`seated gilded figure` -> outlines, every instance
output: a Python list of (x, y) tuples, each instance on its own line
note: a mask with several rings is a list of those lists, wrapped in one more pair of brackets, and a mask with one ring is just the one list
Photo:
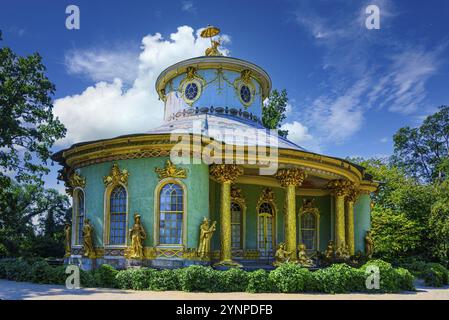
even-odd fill
[(304, 244), (300, 244), (299, 246), (298, 244), (298, 263), (303, 266), (306, 267), (310, 267), (314, 265), (313, 261), (307, 256), (306, 251), (306, 247)]
[(135, 222), (133, 226), (129, 231), (129, 234), (131, 239), (130, 258), (137, 259), (142, 259), (144, 256), (144, 240), (146, 239), (147, 235), (141, 223), (140, 216), (141, 215), (135, 214), (134, 217)]
[(290, 258), (291, 252), (285, 250), (285, 245), (284, 243), (280, 243), (278, 248), (275, 253), (275, 261), (273, 262), (273, 266), (277, 267), (284, 263), (289, 262)]
[(328, 245), (325, 252), (325, 258), (329, 260), (332, 260), (334, 258), (335, 250), (334, 243), (331, 239), (328, 243)]

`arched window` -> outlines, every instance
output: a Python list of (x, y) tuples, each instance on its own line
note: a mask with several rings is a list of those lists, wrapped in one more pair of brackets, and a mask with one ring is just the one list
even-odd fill
[(184, 197), (183, 188), (179, 185), (175, 183), (169, 183), (164, 185), (160, 191), (159, 200), (159, 244), (165, 245), (166, 244), (182, 244), (182, 236), (184, 208)]
[(309, 254), (314, 254), (317, 250), (317, 238), (318, 234), (317, 229), (318, 218), (316, 214), (307, 210), (306, 212), (302, 213), (301, 218), (301, 234), (302, 242), (306, 247), (306, 252)]
[(125, 244), (127, 228), (126, 226), (127, 206), (127, 195), (126, 190), (123, 186), (119, 185), (112, 190), (110, 197), (110, 202), (109, 233), (109, 245), (123, 245)]
[(76, 204), (74, 205), (76, 211), (75, 213), (76, 233), (75, 244), (80, 245), (82, 244), (83, 240), (83, 233), (82, 233), (84, 221), (85, 212), (84, 203), (84, 193), (82, 190), (78, 189), (75, 193)]
[(231, 206), (231, 245), (232, 249), (242, 249), (242, 223), (243, 217), (242, 210), (241, 206), (237, 203), (232, 201)]
[(273, 250), (273, 246), (274, 212), (273, 208), (271, 204), (264, 201), (259, 207), (258, 212), (258, 248), (262, 256), (269, 256)]

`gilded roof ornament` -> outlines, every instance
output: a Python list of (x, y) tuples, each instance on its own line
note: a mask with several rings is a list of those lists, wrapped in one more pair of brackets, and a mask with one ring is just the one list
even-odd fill
[(170, 159), (169, 158), (166, 162), (166, 163), (164, 168), (155, 168), (155, 172), (159, 174), (159, 179), (162, 179), (170, 177), (175, 178), (186, 178), (187, 176), (187, 169), (182, 168), (178, 168), (172, 163)]
[(220, 29), (216, 27), (208, 25), (200, 34), (201, 37), (206, 38), (210, 38), (211, 43), (211, 47), (210, 47), (205, 50), (205, 55), (208, 56), (222, 56), (221, 52), (217, 49), (221, 45), (221, 41), (220, 39), (214, 40), (212, 38), (220, 33)]
[(103, 181), (106, 187), (112, 185), (118, 184), (120, 183), (126, 185), (127, 185), (129, 174), (128, 170), (124, 169), (120, 171), (119, 167), (117, 163), (114, 163), (111, 169), (111, 171), (109, 175), (104, 177)]

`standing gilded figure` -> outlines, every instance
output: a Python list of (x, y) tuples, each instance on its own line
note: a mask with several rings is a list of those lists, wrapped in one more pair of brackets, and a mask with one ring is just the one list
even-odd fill
[(198, 247), (197, 253), (199, 257), (203, 258), (207, 257), (210, 252), (210, 244), (213, 233), (216, 229), (216, 221), (212, 222), (212, 224), (210, 224), (210, 222), (205, 216), (202, 223), (200, 226), (199, 246)]
[(95, 258), (95, 250), (93, 244), (93, 237), (94, 229), (92, 225), (91, 226), (90, 221), (89, 219), (85, 219), (83, 229), (83, 242), (84, 256), (87, 257), (91, 258)]
[(147, 236), (147, 235), (141, 223), (140, 216), (141, 215), (135, 214), (134, 217), (135, 222), (132, 228), (130, 230), (129, 228), (129, 233), (131, 240), (131, 246), (130, 257), (133, 258), (138, 259), (142, 259), (144, 255), (144, 248), (143, 243)]

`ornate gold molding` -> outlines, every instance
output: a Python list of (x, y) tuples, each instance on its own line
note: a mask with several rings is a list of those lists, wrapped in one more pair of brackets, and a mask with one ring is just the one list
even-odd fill
[(303, 203), (301, 209), (301, 214), (308, 213), (310, 213), (308, 212), (315, 214), (318, 218), (320, 214), (319, 211), (315, 204), (315, 200), (314, 198), (312, 199), (303, 199)]
[(121, 172), (117, 163), (114, 163), (111, 169), (111, 171), (109, 175), (104, 177), (103, 181), (106, 187), (120, 183), (127, 185), (129, 174), (128, 170), (124, 169)]
[(237, 177), (243, 175), (243, 168), (237, 165), (233, 164), (214, 164), (210, 166), (210, 174), (217, 180), (221, 183), (226, 182), (231, 182), (231, 183), (237, 179)]
[(73, 190), (78, 187), (83, 189), (85, 187), (86, 183), (86, 179), (74, 171), (68, 178), (66, 185), (66, 192), (71, 195), (73, 194)]
[(171, 177), (172, 178), (186, 178), (187, 176), (187, 169), (182, 168), (178, 168), (172, 163), (170, 159), (169, 158), (166, 162), (166, 163), (164, 168), (155, 168), (155, 172), (158, 173), (158, 174), (160, 180)]
[(275, 176), (280, 182), (282, 187), (293, 186), (300, 186), (306, 177), (307, 176), (305, 172), (303, 170), (295, 168), (290, 168), (286, 169), (279, 169)]
[(231, 200), (244, 204), (245, 204), (246, 200), (241, 189), (234, 186), (232, 186), (231, 189)]
[(268, 203), (274, 204), (275, 202), (275, 198), (274, 191), (270, 188), (268, 187), (263, 189), (261, 194), (257, 203), (257, 207), (258, 207), (263, 203), (267, 202)]

